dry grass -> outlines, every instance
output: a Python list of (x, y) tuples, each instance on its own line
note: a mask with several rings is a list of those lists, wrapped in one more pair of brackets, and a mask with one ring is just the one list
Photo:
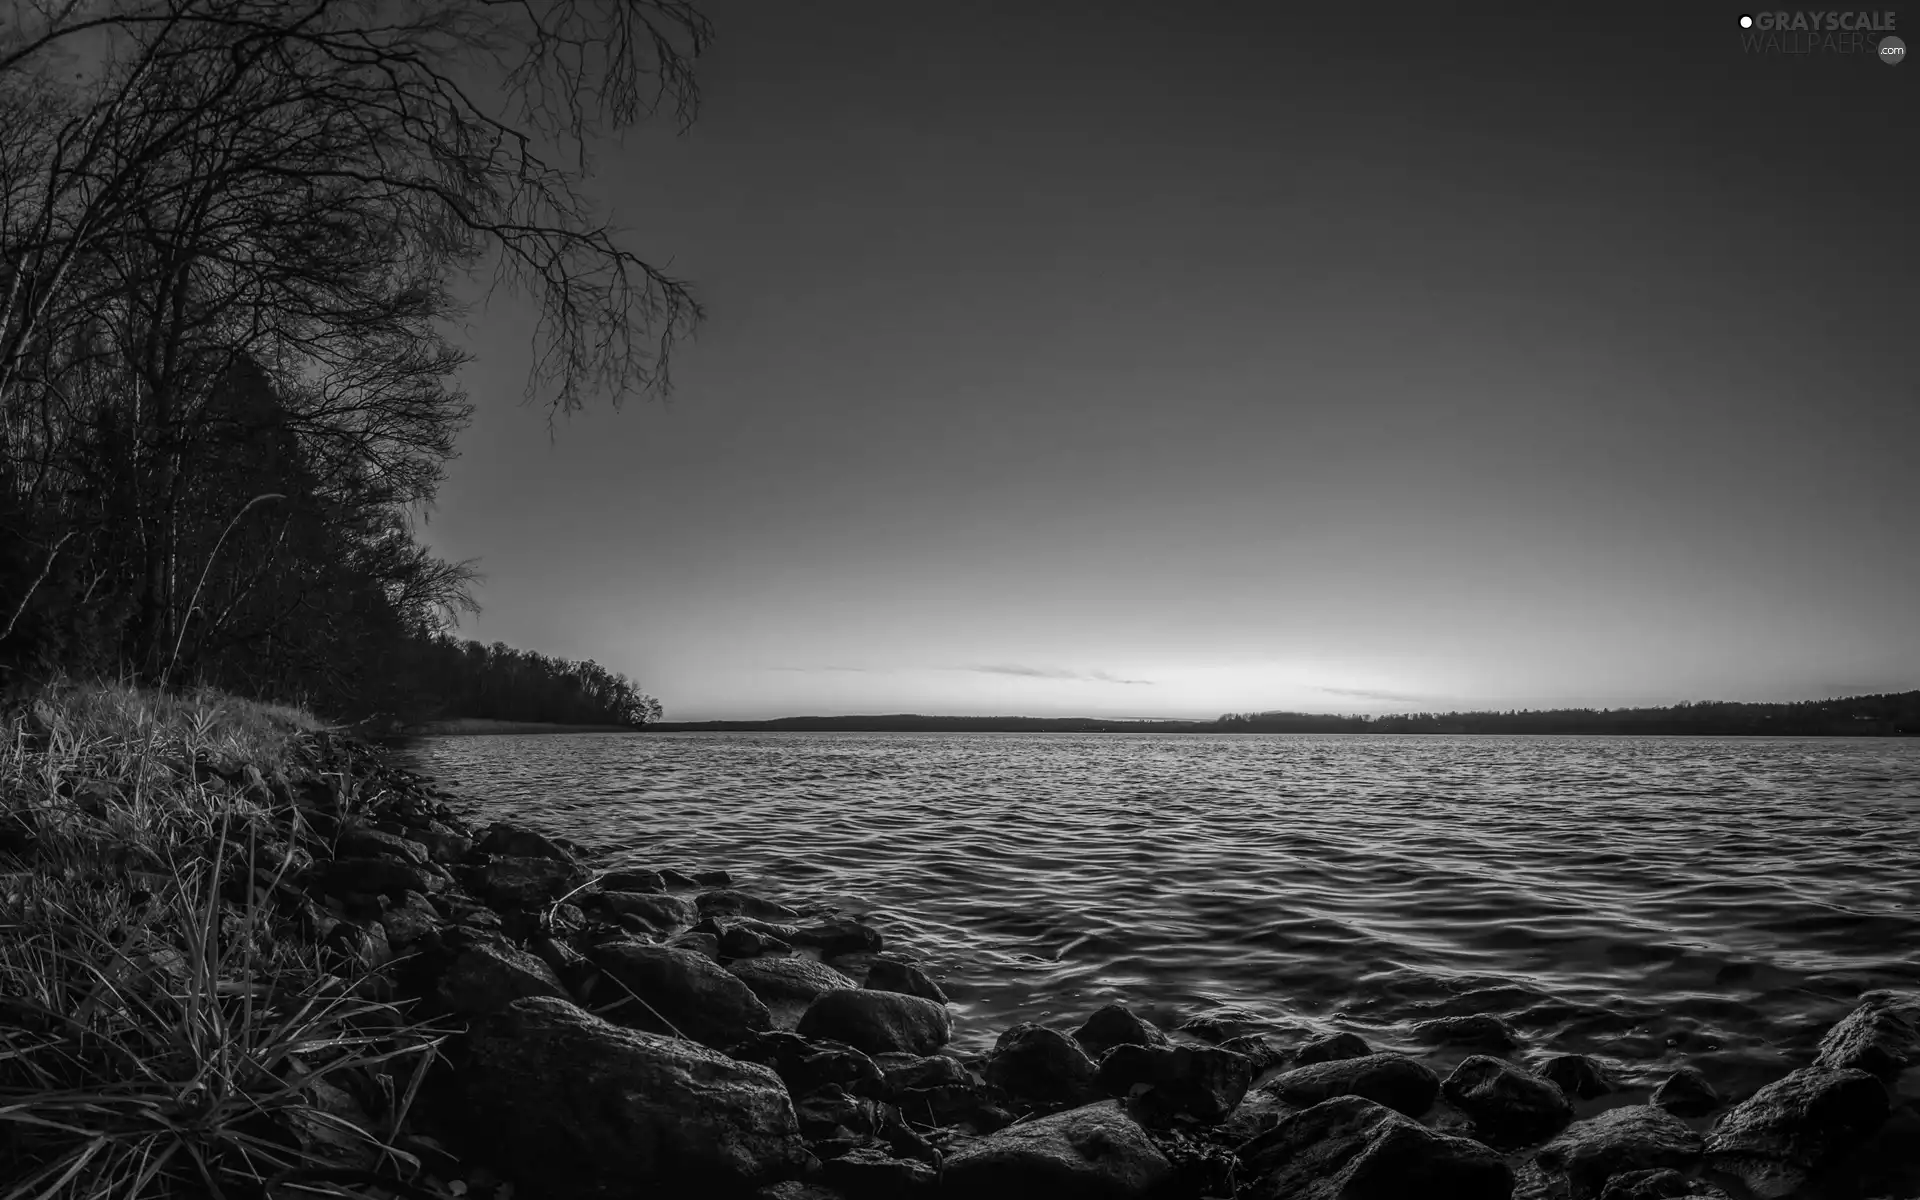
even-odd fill
[(302, 901), (287, 879), (303, 862), (299, 837), (288, 837), (288, 793), (268, 782), (295, 771), (318, 721), (301, 711), (209, 693), (166, 698), (116, 685), (61, 684), (39, 694), (9, 722), (0, 754), (0, 1198), (26, 1200), (77, 1197), (357, 1195), (367, 1179), (412, 1175), (420, 1165), (393, 1145), (439, 1038), (375, 999), (363, 975), (322, 954), (287, 918)]

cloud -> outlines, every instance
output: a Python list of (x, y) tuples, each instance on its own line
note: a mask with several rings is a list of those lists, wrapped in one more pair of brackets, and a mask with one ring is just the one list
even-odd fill
[(869, 669), (850, 666), (825, 665), (823, 666), (773, 666), (764, 669), (775, 671), (809, 673), (834, 672), (867, 673)]
[(1045, 668), (1015, 664), (962, 667), (956, 669), (974, 672), (1028, 678), (1105, 683), (1127, 685), (1153, 685), (1154, 681), (1121, 678), (1104, 671), (1081, 672), (1054, 668)]
[(1394, 702), (1423, 702), (1443, 699), (1437, 696), (1372, 689), (1346, 688), (1318, 686), (1315, 690), (1334, 695)]

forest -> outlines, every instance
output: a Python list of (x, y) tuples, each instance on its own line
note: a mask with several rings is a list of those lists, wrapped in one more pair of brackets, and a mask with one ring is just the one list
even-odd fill
[(604, 668), (452, 640), (459, 617), (477, 610), (475, 565), (436, 558), (418, 534), (472, 408), (457, 381), (468, 354), (450, 337), (464, 311), (498, 291), (538, 314), (526, 399), (560, 417), (595, 399), (664, 393), (670, 348), (701, 316), (685, 285), (629, 252), (578, 194), (578, 166), (591, 139), (655, 115), (689, 122), (697, 100), (689, 67), (711, 35), (705, 20), (676, 0), (518, 6), (423, 0), (290, 5), (278, 0), (108, 0), (86, 5), (25, 0), (0, 19), (0, 678), (11, 691), (52, 676), (118, 678), (167, 689), (202, 683), (251, 697), (297, 701), (335, 718), (424, 714), (634, 722), (659, 708)]

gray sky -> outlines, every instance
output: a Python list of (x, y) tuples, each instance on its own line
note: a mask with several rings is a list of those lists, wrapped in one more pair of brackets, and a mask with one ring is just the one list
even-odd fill
[(1332, 711), (1797, 698), (1920, 687), (1919, 257), (1913, 228), (1920, 66), (1844, 56), (1743, 53), (1735, 7), (1530, 13), (1520, 20), (1385, 16), (1365, 5), (751, 2), (710, 3), (719, 39), (701, 67), (705, 106), (689, 135), (647, 130), (601, 151), (594, 187), (637, 251), (691, 280), (712, 316), (676, 359), (673, 402), (597, 408), (548, 432), (543, 411), (519, 406), (529, 315), (509, 302), (474, 316), (468, 385), (480, 408), (426, 534), (443, 555), (482, 558), (484, 612), (461, 631), (629, 672), (679, 719), (893, 711), (1174, 716), (1271, 707)]

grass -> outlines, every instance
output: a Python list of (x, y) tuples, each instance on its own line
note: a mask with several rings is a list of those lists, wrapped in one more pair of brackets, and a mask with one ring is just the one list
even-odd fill
[(36, 694), (1, 727), (0, 754), (0, 1198), (417, 1194), (398, 1180), (418, 1174), (421, 1164), (396, 1143), (440, 1037), (380, 999), (379, 982), (315, 944), (309, 902), (289, 882), (309, 853), (286, 782), (314, 768), (312, 736), (325, 728), (307, 713), (206, 692), (168, 698), (118, 685), (56, 684)]

